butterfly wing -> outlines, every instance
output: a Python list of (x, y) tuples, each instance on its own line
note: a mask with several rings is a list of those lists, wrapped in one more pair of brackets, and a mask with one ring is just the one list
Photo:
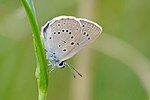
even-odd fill
[(61, 60), (62, 59), (68, 54), (76, 47), (77, 43), (78, 40), (80, 35), (81, 29), (79, 21), (74, 17), (66, 16), (60, 16), (55, 18), (49, 22), (42, 28), (42, 32), (41, 33), (44, 40), (44, 45), (46, 50), (51, 53), (55, 53), (57, 57)]
[(63, 60), (67, 60), (68, 59), (74, 55), (78, 52), (85, 46), (89, 44), (95, 40), (97, 37), (98, 39), (98, 37), (102, 31), (101, 25), (100, 27), (98, 24), (97, 24), (93, 22), (86, 19), (78, 18), (78, 20), (81, 24), (81, 31), (77, 44), (77, 46), (67, 55), (66, 56)]

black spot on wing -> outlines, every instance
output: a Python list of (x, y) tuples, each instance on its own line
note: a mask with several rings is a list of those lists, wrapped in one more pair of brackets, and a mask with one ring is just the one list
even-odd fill
[(88, 40), (92, 39), (90, 38), (89, 36)]
[(63, 28), (62, 32), (66, 31), (64, 30)]
[(71, 30), (69, 33), (70, 34), (72, 34)]
[(74, 45), (74, 42), (71, 42), (71, 45)]
[(72, 39), (75, 37), (73, 36), (69, 37)]
[(64, 52), (68, 51), (66, 50), (68, 49), (63, 49)]
[(83, 35), (86, 35), (86, 32), (84, 32)]
[(69, 30), (66, 30), (67, 33)]

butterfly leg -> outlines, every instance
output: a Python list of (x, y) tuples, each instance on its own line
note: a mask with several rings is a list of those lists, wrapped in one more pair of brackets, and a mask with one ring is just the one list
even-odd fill
[(50, 61), (49, 60), (48, 66), (53, 66), (50, 68), (50, 72), (51, 72), (55, 69), (55, 65), (54, 67)]
[(50, 68), (50, 72), (52, 72), (55, 68), (55, 66), (53, 66)]

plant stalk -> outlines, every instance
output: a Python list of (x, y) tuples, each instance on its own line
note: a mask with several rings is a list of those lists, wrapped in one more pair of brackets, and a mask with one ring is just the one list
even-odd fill
[(36, 57), (37, 63), (36, 75), (38, 86), (38, 91), (39, 93), (38, 100), (46, 100), (47, 98), (48, 81), (48, 69), (46, 60), (45, 53), (42, 41), (41, 41), (39, 28), (37, 22), (36, 18), (35, 11), (34, 7), (33, 2), (32, 0), (21, 0), (22, 3), (26, 12), (28, 18), (30, 23), (33, 35), (34, 44)]

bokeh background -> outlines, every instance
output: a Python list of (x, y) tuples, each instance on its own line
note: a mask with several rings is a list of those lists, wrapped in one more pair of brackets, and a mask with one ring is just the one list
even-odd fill
[[(103, 32), (101, 36), (93, 43), (89, 46), (85, 48), (79, 53), (74, 57), (67, 62), (75, 67), (79, 72), (83, 74), (82, 78), (78, 77), (78, 75), (76, 79), (73, 78), (71, 73), (67, 68), (61, 69), (57, 69), (49, 75), (49, 81), (48, 100), (149, 100), (150, 92), (150, 5), (150, 0), (34, 0), (38, 22), (40, 27), (44, 25), (46, 22), (54, 17), (62, 15), (69, 15), (73, 16), (86, 18), (96, 22), (103, 27)], [(33, 43), (32, 37), (31, 30), (29, 23), (24, 10), (19, 0), (0, 0), (0, 100), (37, 100), (37, 85), (35, 76), (36, 62)]]

